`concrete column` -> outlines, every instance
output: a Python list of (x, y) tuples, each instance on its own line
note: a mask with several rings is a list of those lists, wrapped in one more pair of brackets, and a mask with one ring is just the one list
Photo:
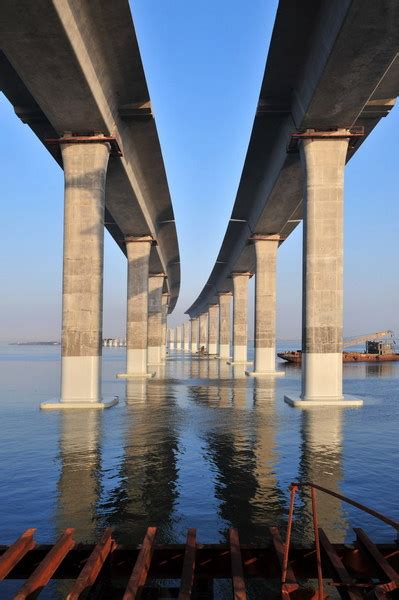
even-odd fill
[(218, 351), (218, 344), (219, 322), (219, 304), (214, 304), (209, 306), (208, 311), (208, 353), (211, 355), (216, 355)]
[(218, 293), (219, 301), (219, 358), (221, 359), (230, 360), (231, 329), (231, 318), (230, 314), (231, 310), (231, 298), (232, 294), (229, 292)]
[(176, 349), (178, 350), (182, 350), (182, 333), (183, 335), (182, 326), (180, 325), (176, 327)]
[(248, 327), (247, 323), (248, 301), (248, 283), (251, 273), (232, 273), (233, 285), (233, 357), (232, 364), (247, 364), (247, 349), (248, 335), (247, 331)]
[(110, 403), (102, 402), (101, 391), (102, 326), (103, 308), (103, 263), (105, 184), (110, 147), (108, 143), (66, 143), (61, 137), (60, 144), (62, 155), (65, 181), (64, 204), (63, 300), (62, 307), (61, 390), (61, 402), (41, 404), (44, 409), (93, 406), (100, 408), (108, 407)]
[(348, 145), (348, 137), (344, 137), (348, 130), (340, 130), (341, 138), (326, 137), (322, 139), (307, 138), (300, 143), (300, 152), (304, 178), (303, 286), (302, 360), (302, 391), (300, 399), (285, 398), (292, 405), (306, 406), (307, 402), (326, 404), (341, 404), (350, 405), (348, 401), (343, 402), (342, 381), (343, 294), (343, 215), (344, 171)]
[(249, 375), (256, 376), (284, 376), (284, 371), (276, 371), (276, 265), (277, 251), (280, 239), (280, 235), (261, 236), (256, 234), (252, 239), (255, 247), (256, 265), (255, 292), (255, 348), (254, 371)]
[(198, 318), (194, 318), (190, 320), (191, 326), (191, 351), (194, 355), (199, 349), (199, 320)]
[(162, 299), (162, 293), (165, 276), (164, 272), (159, 274), (150, 274), (148, 283), (149, 287), (148, 302), (148, 365), (157, 365), (161, 364), (161, 353), (163, 337), (163, 330)]
[(190, 350), (190, 323), (189, 321), (184, 323), (183, 329), (184, 339), (184, 352), (189, 352)]
[(172, 350), (176, 350), (176, 328), (172, 328), (171, 330), (170, 328), (170, 349)]
[(208, 324), (208, 313), (202, 313), (199, 317), (199, 348), (200, 350), (203, 346), (205, 350), (206, 352), (208, 348), (207, 330)]
[(161, 355), (161, 359), (163, 362), (166, 358), (166, 354), (167, 348), (169, 344), (169, 340), (167, 334), (168, 334), (167, 323), (167, 319), (169, 303), (170, 296), (168, 293), (164, 293), (161, 298), (162, 312), (162, 336)]
[(126, 237), (126, 245), (128, 261), (128, 275), (127, 324), (127, 368), (125, 374), (118, 374), (118, 378), (151, 377), (147, 370), (148, 358), (148, 301), (149, 279), (149, 262), (152, 239), (149, 235), (141, 237)]

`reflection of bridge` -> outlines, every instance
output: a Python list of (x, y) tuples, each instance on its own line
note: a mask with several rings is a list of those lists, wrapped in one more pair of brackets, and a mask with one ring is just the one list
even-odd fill
[[(162, 342), (162, 315), (166, 316), (164, 306), (169, 298), (169, 310), (173, 309), (178, 296), (180, 280), (179, 254), (173, 212), (155, 122), (152, 114), (149, 94), (130, 12), (128, 0), (85, 2), (72, 2), (53, 0), (3, 0), (0, 9), (0, 87), (14, 107), (17, 114), (47, 146), (49, 151), (65, 171), (65, 200), (61, 406), (80, 403), (101, 406), (101, 354), (102, 326), (103, 239), (105, 226), (128, 259), (127, 373), (147, 374), (147, 350), (155, 347), (151, 360), (159, 362)], [(150, 311), (147, 305), (150, 291)]]
[(210, 276), (199, 296), (187, 311), (191, 319), (193, 340), (198, 341), (198, 323), (208, 318), (208, 337), (200, 332), (200, 345), (208, 345), (210, 354), (218, 336), (221, 359), (230, 356), (230, 299), (233, 294), (232, 354), (234, 362), (247, 362), (247, 286), (249, 278), (255, 272), (255, 375), (276, 375), (275, 358), (275, 283), (277, 250), (302, 219), (304, 223), (303, 290), (303, 370), (301, 399), (337, 404), (343, 400), (342, 389), (343, 206), (345, 166), (382, 117), (389, 113), (399, 91), (399, 62), (398, 58), (399, 6), (395, 0), (350, 0), (340, 3), (313, 0), (305, 4), (280, 0), (248, 150), (236, 199), (221, 248)]

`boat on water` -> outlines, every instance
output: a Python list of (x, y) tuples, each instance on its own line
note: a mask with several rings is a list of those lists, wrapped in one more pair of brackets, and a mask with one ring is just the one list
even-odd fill
[[(399, 361), (399, 354), (395, 350), (395, 343), (393, 331), (387, 330), (388, 331), (378, 332), (359, 337), (346, 340), (343, 345), (345, 349), (359, 344), (365, 342), (365, 352), (353, 351), (343, 351), (343, 362), (386, 362)], [(291, 363), (301, 364), (302, 354), (301, 350), (293, 351), (281, 352), (276, 355), (281, 358)], [(385, 338), (389, 335), (391, 339), (385, 340), (380, 338)]]

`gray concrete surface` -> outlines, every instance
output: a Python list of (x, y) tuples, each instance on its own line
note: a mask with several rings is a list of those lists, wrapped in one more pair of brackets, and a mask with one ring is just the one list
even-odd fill
[(219, 306), (219, 349), (218, 347), (219, 358), (223, 360), (230, 360), (231, 356), (231, 302), (232, 296), (231, 292), (222, 292), (218, 294)]
[(164, 284), (165, 274), (150, 274), (148, 285), (148, 365), (160, 365), (162, 360), (163, 326), (162, 301), (162, 292)]

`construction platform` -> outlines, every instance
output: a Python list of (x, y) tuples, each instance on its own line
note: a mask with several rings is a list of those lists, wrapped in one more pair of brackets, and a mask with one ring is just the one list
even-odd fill
[[(276, 527), (270, 528), (271, 542), (263, 547), (241, 544), (237, 529), (228, 529), (228, 544), (202, 544), (198, 542), (195, 528), (188, 530), (185, 544), (156, 544), (157, 527), (148, 527), (140, 547), (120, 545), (114, 540), (112, 530), (107, 528), (97, 544), (82, 544), (74, 540), (74, 529), (66, 529), (55, 545), (36, 544), (34, 537), (35, 529), (27, 529), (12, 546), (0, 546), (0, 579), (25, 580), (14, 595), (13, 600), (33, 600), (53, 580), (63, 580), (63, 591), (57, 588), (56, 597), (68, 600), (98, 599), (121, 600), (170, 598), (204, 600), (220, 597), (232, 597), (236, 600), (251, 598), (295, 600), (324, 600), (338, 595), (345, 600), (384, 600), (399, 598), (399, 547), (398, 538), (391, 544), (375, 544), (361, 528), (354, 529), (355, 539), (352, 544), (333, 544), (318, 523), (316, 490), (341, 499), (393, 527), (398, 535), (399, 523), (350, 499), (312, 483), (293, 484), (289, 487), (291, 495), (288, 520), (284, 538)], [(300, 487), (306, 487), (311, 491), (314, 538), (314, 546), (305, 548), (292, 547), (291, 542), (295, 496)], [(223, 589), (217, 584), (223, 581)]]

